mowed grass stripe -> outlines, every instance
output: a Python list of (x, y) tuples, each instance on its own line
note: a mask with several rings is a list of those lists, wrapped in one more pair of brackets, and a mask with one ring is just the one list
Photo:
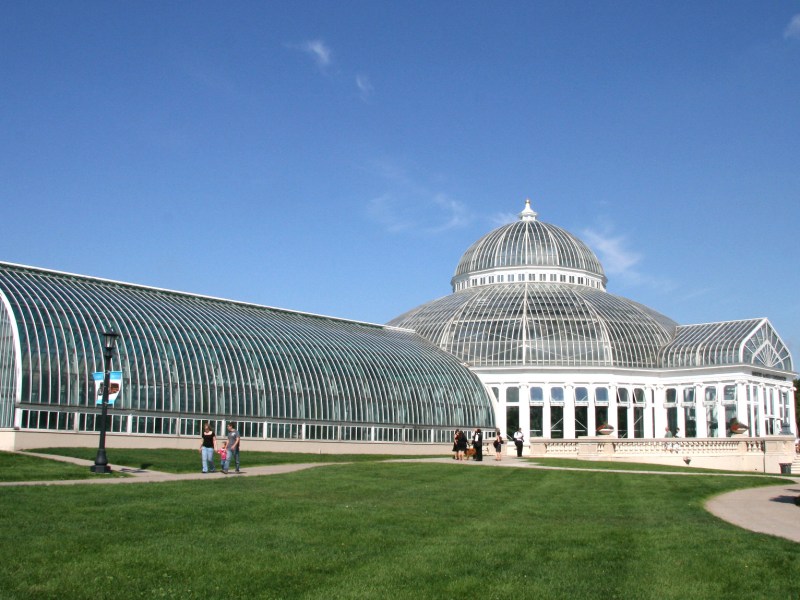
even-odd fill
[(243, 598), (372, 598), (389, 593), (396, 598), (455, 598), (476, 594), (483, 598), (789, 598), (800, 589), (800, 552), (793, 542), (744, 531), (715, 518), (702, 509), (704, 499), (720, 492), (765, 483), (763, 478), (697, 477), (480, 468), (457, 464), (365, 463), (332, 466), (278, 476), (118, 486), (89, 486), (4, 489), (0, 501), (0, 525), (5, 547), (24, 550), (9, 553), (0, 568), (0, 587), (7, 598)]

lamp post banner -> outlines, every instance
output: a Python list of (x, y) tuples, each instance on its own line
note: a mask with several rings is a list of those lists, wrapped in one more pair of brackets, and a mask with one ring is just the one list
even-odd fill
[[(122, 371), (110, 371), (109, 387), (108, 394), (108, 404), (113, 405), (121, 390), (122, 384)], [(96, 395), (96, 404), (99, 405), (103, 403), (103, 384), (105, 373), (103, 372), (94, 372), (93, 377), (95, 385)]]

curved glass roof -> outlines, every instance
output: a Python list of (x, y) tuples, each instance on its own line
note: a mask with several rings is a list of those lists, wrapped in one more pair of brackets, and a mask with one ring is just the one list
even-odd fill
[(645, 306), (601, 290), (576, 285), (562, 284), (517, 283), (469, 288), (420, 306), (392, 320), (389, 324), (413, 329), (472, 367), (521, 366), (589, 366), (656, 367), (659, 349), (672, 339), (677, 323)]
[(491, 231), (469, 247), (460, 260), (455, 271), (454, 282), (466, 276), (497, 269), (515, 267), (551, 267), (584, 273), (598, 278), (605, 284), (605, 276), (601, 263), (585, 243), (560, 227), (536, 220), (537, 213), (530, 208), (530, 201), (526, 201), (526, 206), (519, 216), (519, 220)]
[(679, 326), (674, 340), (664, 347), (660, 353), (660, 362), (663, 367), (692, 367), (716, 365), (749, 364), (787, 371), (792, 371), (792, 360), (788, 349), (767, 319), (757, 319)]
[(494, 426), (491, 400), (478, 378), (454, 358), (411, 331), (210, 298), (0, 263), (0, 427), (10, 427), (14, 404), (95, 407), (92, 372), (104, 370), (101, 352), (102, 332), (111, 326), (120, 336), (112, 367), (123, 372), (123, 392), (115, 408), (158, 414), (295, 420), (301, 422), (384, 424), (413, 427)]

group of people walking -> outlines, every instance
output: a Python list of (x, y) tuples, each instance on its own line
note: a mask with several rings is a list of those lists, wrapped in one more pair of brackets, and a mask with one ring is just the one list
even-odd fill
[(227, 439), (222, 442), (219, 448), (217, 446), (217, 440), (210, 423), (206, 422), (203, 429), (200, 449), (203, 473), (216, 472), (214, 453), (220, 454), (221, 468), (223, 474), (228, 474), (231, 461), (234, 461), (235, 473), (240, 473), (240, 447), (241, 437), (234, 423), (228, 423), (227, 428)]
[[(472, 459), (476, 461), (483, 461), (483, 445), (484, 439), (482, 429), (476, 428), (470, 435), (459, 429), (455, 431), (453, 443), (453, 460), (459, 460)], [(505, 442), (499, 430), (493, 442), (493, 446), (495, 450), (495, 460), (502, 460), (502, 446)]]

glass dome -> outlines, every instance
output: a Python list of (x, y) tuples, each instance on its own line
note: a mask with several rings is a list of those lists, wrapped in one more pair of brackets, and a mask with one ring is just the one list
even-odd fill
[(640, 303), (584, 286), (564, 284), (517, 283), (469, 288), (420, 306), (392, 320), (389, 324), (414, 330), (471, 367), (534, 366), (550, 366), (657, 367), (659, 349), (672, 339), (677, 323)]
[(524, 275), (526, 280), (543, 280), (542, 275), (555, 275), (555, 279), (549, 276), (543, 278), (549, 281), (560, 281), (559, 275), (581, 276), (585, 284), (605, 289), (606, 278), (601, 263), (586, 244), (570, 233), (559, 227), (539, 221), (528, 200), (525, 208), (519, 215), (519, 220), (496, 229), (476, 241), (463, 255), (456, 269), (452, 282), (454, 291), (479, 283), (479, 277), (488, 277), (493, 274), (499, 275), (508, 270), (521, 271), (516, 275)]
[(390, 321), (390, 325), (412, 329), (471, 367), (548, 366), (657, 367), (660, 349), (674, 337), (677, 323), (645, 306), (605, 291), (606, 278), (601, 263), (585, 243), (561, 228), (541, 222), (527, 201), (518, 221), (498, 228), (479, 239), (462, 256), (452, 281), (454, 293), (416, 308)]

